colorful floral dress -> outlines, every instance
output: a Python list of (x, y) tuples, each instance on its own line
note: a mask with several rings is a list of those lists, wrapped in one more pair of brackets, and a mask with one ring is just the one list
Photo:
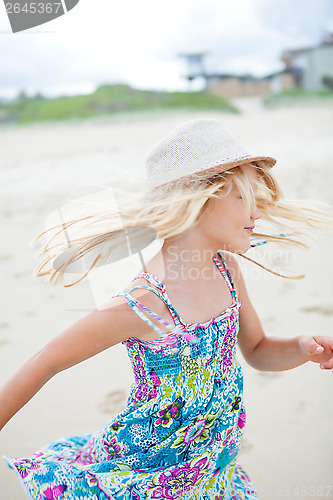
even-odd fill
[[(16, 470), (29, 497), (38, 500), (105, 500), (109, 499), (126, 500), (171, 499), (204, 500), (257, 499), (257, 494), (248, 476), (236, 460), (245, 423), (245, 410), (242, 397), (243, 387), (242, 369), (235, 357), (235, 352), (241, 303), (237, 300), (235, 289), (223, 253), (219, 252), (224, 268), (217, 258), (212, 257), (231, 291), (232, 303), (221, 315), (203, 324), (185, 324), (172, 305), (163, 284), (151, 273), (139, 273), (134, 279), (143, 277), (155, 288), (144, 285), (129, 288), (121, 293), (136, 313), (162, 336), (158, 340), (148, 342), (132, 337), (123, 342), (128, 351), (135, 378), (125, 409), (107, 424), (105, 428), (95, 433), (64, 438), (47, 445), (28, 458), (6, 459), (11, 467)], [(129, 293), (136, 288), (145, 288), (157, 294), (167, 306), (175, 322), (176, 330), (165, 334), (141, 311), (145, 311), (165, 325), (166, 321), (149, 310)]]

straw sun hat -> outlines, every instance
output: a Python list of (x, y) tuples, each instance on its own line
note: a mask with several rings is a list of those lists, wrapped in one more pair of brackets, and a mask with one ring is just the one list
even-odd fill
[(194, 177), (205, 178), (243, 164), (251, 162), (263, 162), (271, 168), (277, 162), (274, 158), (266, 156), (257, 156), (250, 154), (240, 142), (222, 127), (221, 123), (217, 120), (209, 119), (195, 119), (179, 125), (148, 151), (145, 159), (148, 187), (152, 189), (179, 179), (186, 180)]

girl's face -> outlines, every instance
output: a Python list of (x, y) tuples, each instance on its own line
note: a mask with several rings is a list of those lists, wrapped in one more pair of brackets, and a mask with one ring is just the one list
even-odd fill
[[(210, 245), (217, 250), (224, 249), (236, 253), (243, 253), (249, 249), (250, 245), (250, 236), (254, 229), (255, 221), (263, 215), (256, 205), (252, 206), (249, 213), (245, 206), (239, 190), (233, 181), (232, 188), (229, 194), (224, 197), (219, 199), (213, 198), (208, 201), (208, 209), (201, 220), (199, 224), (202, 235), (207, 238)], [(252, 164), (245, 164), (242, 169), (251, 184), (255, 196), (256, 193), (258, 176), (256, 169)]]

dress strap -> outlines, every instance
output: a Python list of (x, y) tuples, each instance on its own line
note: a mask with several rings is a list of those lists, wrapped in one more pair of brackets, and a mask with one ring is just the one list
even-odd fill
[(132, 281), (133, 281), (139, 278), (142, 278), (160, 289), (160, 294), (156, 293), (158, 292), (154, 288), (154, 292), (160, 296), (160, 297), (168, 307), (170, 313), (174, 320), (176, 327), (181, 330), (184, 330), (184, 324), (181, 319), (178, 313), (172, 304), (167, 292), (165, 284), (161, 282), (159, 278), (155, 274), (147, 272), (140, 272), (134, 277)]
[[(176, 334), (184, 336), (188, 340), (192, 342), (196, 342), (196, 338), (191, 334), (187, 332), (180, 331), (176, 326), (169, 323), (164, 319), (157, 314), (152, 311), (135, 298), (129, 293), (136, 289), (146, 289), (155, 293), (164, 303), (164, 298), (160, 292), (153, 288), (145, 285), (138, 285), (130, 288), (125, 291), (119, 292), (112, 297), (120, 296), (124, 296), (127, 302), (137, 315), (159, 334), (166, 343), (171, 344), (177, 343)], [(168, 332), (166, 333), (160, 328), (153, 323), (143, 312), (143, 311), (147, 312), (150, 316), (154, 318), (160, 323), (169, 328)]]
[(236, 302), (238, 301), (236, 292), (232, 277), (225, 258), (221, 250), (218, 250), (217, 252), (221, 258), (224, 266), (224, 270), (220, 262), (213, 256), (212, 258), (216, 264), (224, 278), (230, 291), (232, 298), (233, 301)]
[[(177, 329), (185, 333), (189, 329), (186, 327), (190, 327), (194, 325), (200, 325), (195, 323), (185, 324), (172, 304), (170, 299), (167, 293), (165, 284), (161, 282), (155, 274), (142, 271), (135, 276), (132, 281), (133, 281), (139, 278), (143, 278), (150, 283), (159, 288), (160, 292), (155, 289), (142, 285), (142, 287), (147, 288), (153, 291), (165, 302), (174, 320)], [(224, 256), (221, 250), (217, 250), (222, 260), (223, 264), (215, 257), (213, 255), (212, 258), (225, 280), (230, 292), (232, 300), (232, 307), (239, 304), (236, 292), (232, 278)]]

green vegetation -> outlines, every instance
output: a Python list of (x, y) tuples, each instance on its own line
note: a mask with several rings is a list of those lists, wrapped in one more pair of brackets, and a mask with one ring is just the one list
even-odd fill
[(123, 112), (161, 110), (170, 109), (200, 109), (221, 111), (238, 113), (238, 111), (228, 99), (222, 96), (215, 96), (200, 92), (163, 92), (135, 89), (127, 85), (101, 85), (94, 93), (87, 95), (81, 95), (70, 97), (61, 97), (53, 99), (45, 98), (39, 94), (33, 97), (28, 97), (23, 91), (14, 102), (0, 105), (0, 123), (29, 123), (39, 121), (51, 121), (75, 119), (85, 119), (93, 116), (104, 115), (112, 115)]
[(333, 98), (333, 90), (305, 90), (297, 88), (292, 89), (288, 90), (275, 94), (271, 94), (265, 97), (263, 100), (264, 105), (268, 107), (273, 107), (297, 104), (316, 103), (320, 101), (325, 101)]

